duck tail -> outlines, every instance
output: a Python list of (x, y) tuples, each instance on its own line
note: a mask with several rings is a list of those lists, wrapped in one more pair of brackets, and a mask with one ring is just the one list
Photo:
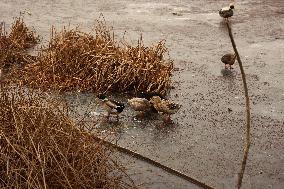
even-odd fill
[(120, 113), (124, 110), (125, 106), (123, 104), (119, 106), (118, 106), (115, 108), (118, 113)]

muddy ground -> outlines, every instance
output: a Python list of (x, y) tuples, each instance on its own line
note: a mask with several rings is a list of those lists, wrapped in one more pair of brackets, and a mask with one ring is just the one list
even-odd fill
[[(25, 16), (25, 21), (30, 25), (34, 26), (44, 41), (48, 39), (51, 25), (60, 28), (64, 25), (78, 26), (87, 31), (102, 12), (108, 24), (113, 26), (117, 36), (121, 37), (127, 30), (127, 39), (135, 42), (142, 32), (145, 44), (151, 44), (164, 38), (176, 68), (172, 84), (175, 88), (171, 90), (169, 97), (175, 101), (183, 105), (179, 113), (173, 116), (174, 124), (165, 126), (159, 116), (138, 120), (134, 118), (135, 113), (128, 108), (123, 114), (119, 123), (103, 123), (95, 126), (105, 131), (115, 128), (114, 134), (120, 138), (119, 144), (189, 175), (207, 184), (217, 188), (233, 188), (237, 178), (243, 153), (245, 122), (245, 113), (242, 81), (238, 66), (229, 74), (223, 70), (224, 66), (220, 61), (222, 54), (233, 51), (226, 28), (218, 14), (218, 9), (228, 4), (228, 1), (206, 0), (166, 0), (162, 1), (150, 0), (123, 0), (119, 1), (107, 0), (76, 0), (71, 1), (63, 0), (54, 1), (44, 0), (35, 1), (31, 0), (0, 0), (1, 21), (11, 23), (13, 17), (19, 16), (19, 12), (26, 10), (32, 14)], [(252, 143), (244, 179), (244, 188), (263, 189), (271, 188), (276, 189), (284, 188), (284, 52), (284, 0), (245, 0), (236, 2), (235, 14), (231, 21), (234, 35), (246, 72), (251, 101), (252, 123)], [(147, 165), (132, 165), (137, 167), (136, 178), (137, 182), (146, 182), (151, 180), (152, 184), (145, 185), (146, 188), (193, 188), (177, 178), (166, 176), (149, 175)], [(93, 111), (102, 111), (96, 104), (94, 94), (68, 94), (66, 98), (77, 113), (84, 115), (87, 111), (92, 116)], [(122, 96), (121, 100), (126, 101)]]

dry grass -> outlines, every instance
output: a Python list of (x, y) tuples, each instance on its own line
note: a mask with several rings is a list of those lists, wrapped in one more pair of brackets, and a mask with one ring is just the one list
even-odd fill
[(23, 50), (23, 49), (27, 49), (32, 47), (39, 42), (39, 38), (34, 31), (27, 27), (22, 18), (16, 18), (10, 30), (9, 36), (8, 36), (11, 41), (11, 44), (12, 48)]
[[(4, 84), (3, 77), (0, 81), (1, 85), (0, 90), (0, 188), (111, 188), (133, 188), (134, 185), (125, 173), (124, 168), (118, 164), (113, 155), (113, 149), (100, 143), (94, 139), (94, 135), (86, 131), (82, 121), (81, 125), (75, 125), (69, 117), (67, 109), (63, 104), (59, 104), (56, 100), (46, 97), (38, 91), (25, 90), (19, 86), (12, 87)], [(65, 39), (63, 35), (56, 34), (50, 43), (48, 48), (44, 49), (36, 56), (27, 55), (26, 50), (32, 47), (38, 42), (38, 38), (33, 31), (27, 28), (22, 19), (18, 18), (13, 24), (9, 35), (5, 30), (5, 26), (2, 22), (0, 26), (0, 69), (12, 68), (19, 65), (24, 66), (24, 69), (13, 69), (8, 80), (17, 77), (21, 83), (24, 80), (29, 87), (33, 85), (32, 79), (35, 79), (36, 87), (46, 89), (49, 87), (56, 89), (60, 89), (64, 86), (71, 89), (73, 85), (68, 86), (62, 78), (69, 75), (74, 71), (79, 71), (78, 68), (86, 65), (78, 61), (85, 51), (87, 47), (81, 45), (85, 43), (88, 35), (77, 31), (67, 31), (63, 33), (70, 37)], [(42, 75), (49, 77), (56, 78), (56, 83), (52, 83), (46, 86), (41, 87), (43, 83), (50, 80), (40, 81)], [(48, 71), (51, 66), (57, 70), (50, 73)], [(39, 77), (31, 77), (36, 74)], [(68, 45), (66, 50), (64, 45)], [(65, 63), (70, 61), (70, 65)], [(71, 40), (69, 44), (67, 40)], [(64, 44), (60, 44), (63, 40)], [(76, 43), (77, 38), (79, 43)]]
[(24, 51), (30, 48), (35, 46), (39, 41), (39, 36), (36, 35), (35, 32), (27, 27), (22, 18), (16, 18), (10, 29), (9, 35), (6, 31), (5, 27), (5, 23), (2, 22), (0, 25), (0, 69), (3, 68), (8, 68), (16, 64), (19, 65), (24, 65), (31, 62), (35, 61), (36, 57), (34, 57), (30, 55), (25, 54)]
[(104, 146), (94, 140), (93, 135), (85, 131), (78, 129), (67, 116), (67, 112), (63, 106), (50, 99), (44, 98), (39, 94), (18, 88), (6, 87), (2, 85), (0, 88), (0, 188), (105, 188), (109, 189), (130, 188), (134, 188), (131, 181), (126, 175), (123, 168), (112, 158), (112, 150), (108, 147)]
[(96, 25), (94, 34), (85, 33), (75, 29), (57, 32), (53, 29), (52, 35), (48, 47), (43, 47), (37, 58), (37, 61), (27, 66), (17, 74), (24, 83), (34, 88), (51, 89), (66, 91), (77, 89), (82, 91), (91, 90), (95, 92), (127, 92), (156, 91), (165, 94), (170, 86), (170, 77), (174, 66), (170, 60), (164, 60), (164, 54), (168, 52), (163, 41), (150, 47), (145, 47), (141, 38), (136, 46), (132, 46), (126, 43), (119, 43), (114, 39), (113, 34), (106, 26), (104, 22), (98, 21)]

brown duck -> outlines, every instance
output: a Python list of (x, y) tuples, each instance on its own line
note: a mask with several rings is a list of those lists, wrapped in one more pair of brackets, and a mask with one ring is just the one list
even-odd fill
[(135, 111), (142, 112), (147, 112), (151, 110), (152, 105), (147, 99), (143, 98), (131, 98), (133, 99), (128, 99), (128, 103), (132, 109), (133, 108)]
[(171, 115), (176, 113), (181, 107), (181, 105), (175, 103), (168, 100), (162, 99), (158, 96), (155, 96), (151, 98), (150, 103), (152, 103), (155, 109), (159, 112), (166, 115), (166, 117), (165, 121), (168, 122), (172, 122), (171, 118), (170, 117)]
[(225, 65), (225, 69), (227, 69), (228, 64), (231, 70), (232, 68), (233, 70), (232, 66), (235, 62), (236, 58), (236, 54), (234, 53), (227, 53), (229, 54), (225, 54), (221, 59), (221, 60)]

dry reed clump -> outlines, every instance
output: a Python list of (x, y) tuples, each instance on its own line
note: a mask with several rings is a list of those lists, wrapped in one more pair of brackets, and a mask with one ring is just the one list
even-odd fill
[(105, 188), (109, 189), (130, 188), (134, 188), (129, 179), (124, 172), (123, 168), (112, 158), (112, 150), (96, 141), (90, 133), (78, 129), (66, 115), (66, 111), (56, 103), (43, 98), (41, 95), (29, 93), (18, 88), (7, 88), (2, 85), (0, 88), (0, 188)]
[(60, 32), (53, 32), (48, 47), (42, 49), (38, 56), (37, 61), (33, 64), (28, 65), (19, 75), (24, 83), (33, 87), (37, 87), (45, 89), (68, 90), (80, 89), (81, 90), (92, 90), (96, 92), (127, 92), (156, 91), (165, 94), (170, 86), (170, 77), (174, 66), (170, 60), (164, 60), (163, 56), (167, 51), (164, 41), (150, 47), (145, 47), (142, 41), (142, 37), (138, 42), (137, 46), (132, 46), (128, 44), (120, 44), (116, 42), (111, 31), (106, 26), (103, 22), (98, 22), (95, 28), (95, 35), (81, 32), (76, 29), (72, 30), (64, 30)]
[(24, 53), (24, 51), (30, 48), (35, 46), (39, 41), (39, 36), (36, 35), (34, 31), (27, 27), (22, 18), (16, 18), (10, 29), (10, 33), (9, 34), (6, 32), (5, 25), (3, 22), (0, 25), (0, 69), (4, 67), (5, 68), (7, 68), (11, 66), (16, 64), (19, 65), (24, 65), (31, 62), (35, 61), (36, 57)]
[(27, 27), (23, 20), (23, 18), (15, 18), (15, 20), (10, 29), (10, 33), (8, 35), (5, 30), (4, 24), (2, 24), (2, 32), (1, 36), (4, 36), (6, 39), (6, 45), (8, 45), (9, 49), (24, 50), (32, 47), (36, 45), (39, 41), (39, 36), (31, 29)]

